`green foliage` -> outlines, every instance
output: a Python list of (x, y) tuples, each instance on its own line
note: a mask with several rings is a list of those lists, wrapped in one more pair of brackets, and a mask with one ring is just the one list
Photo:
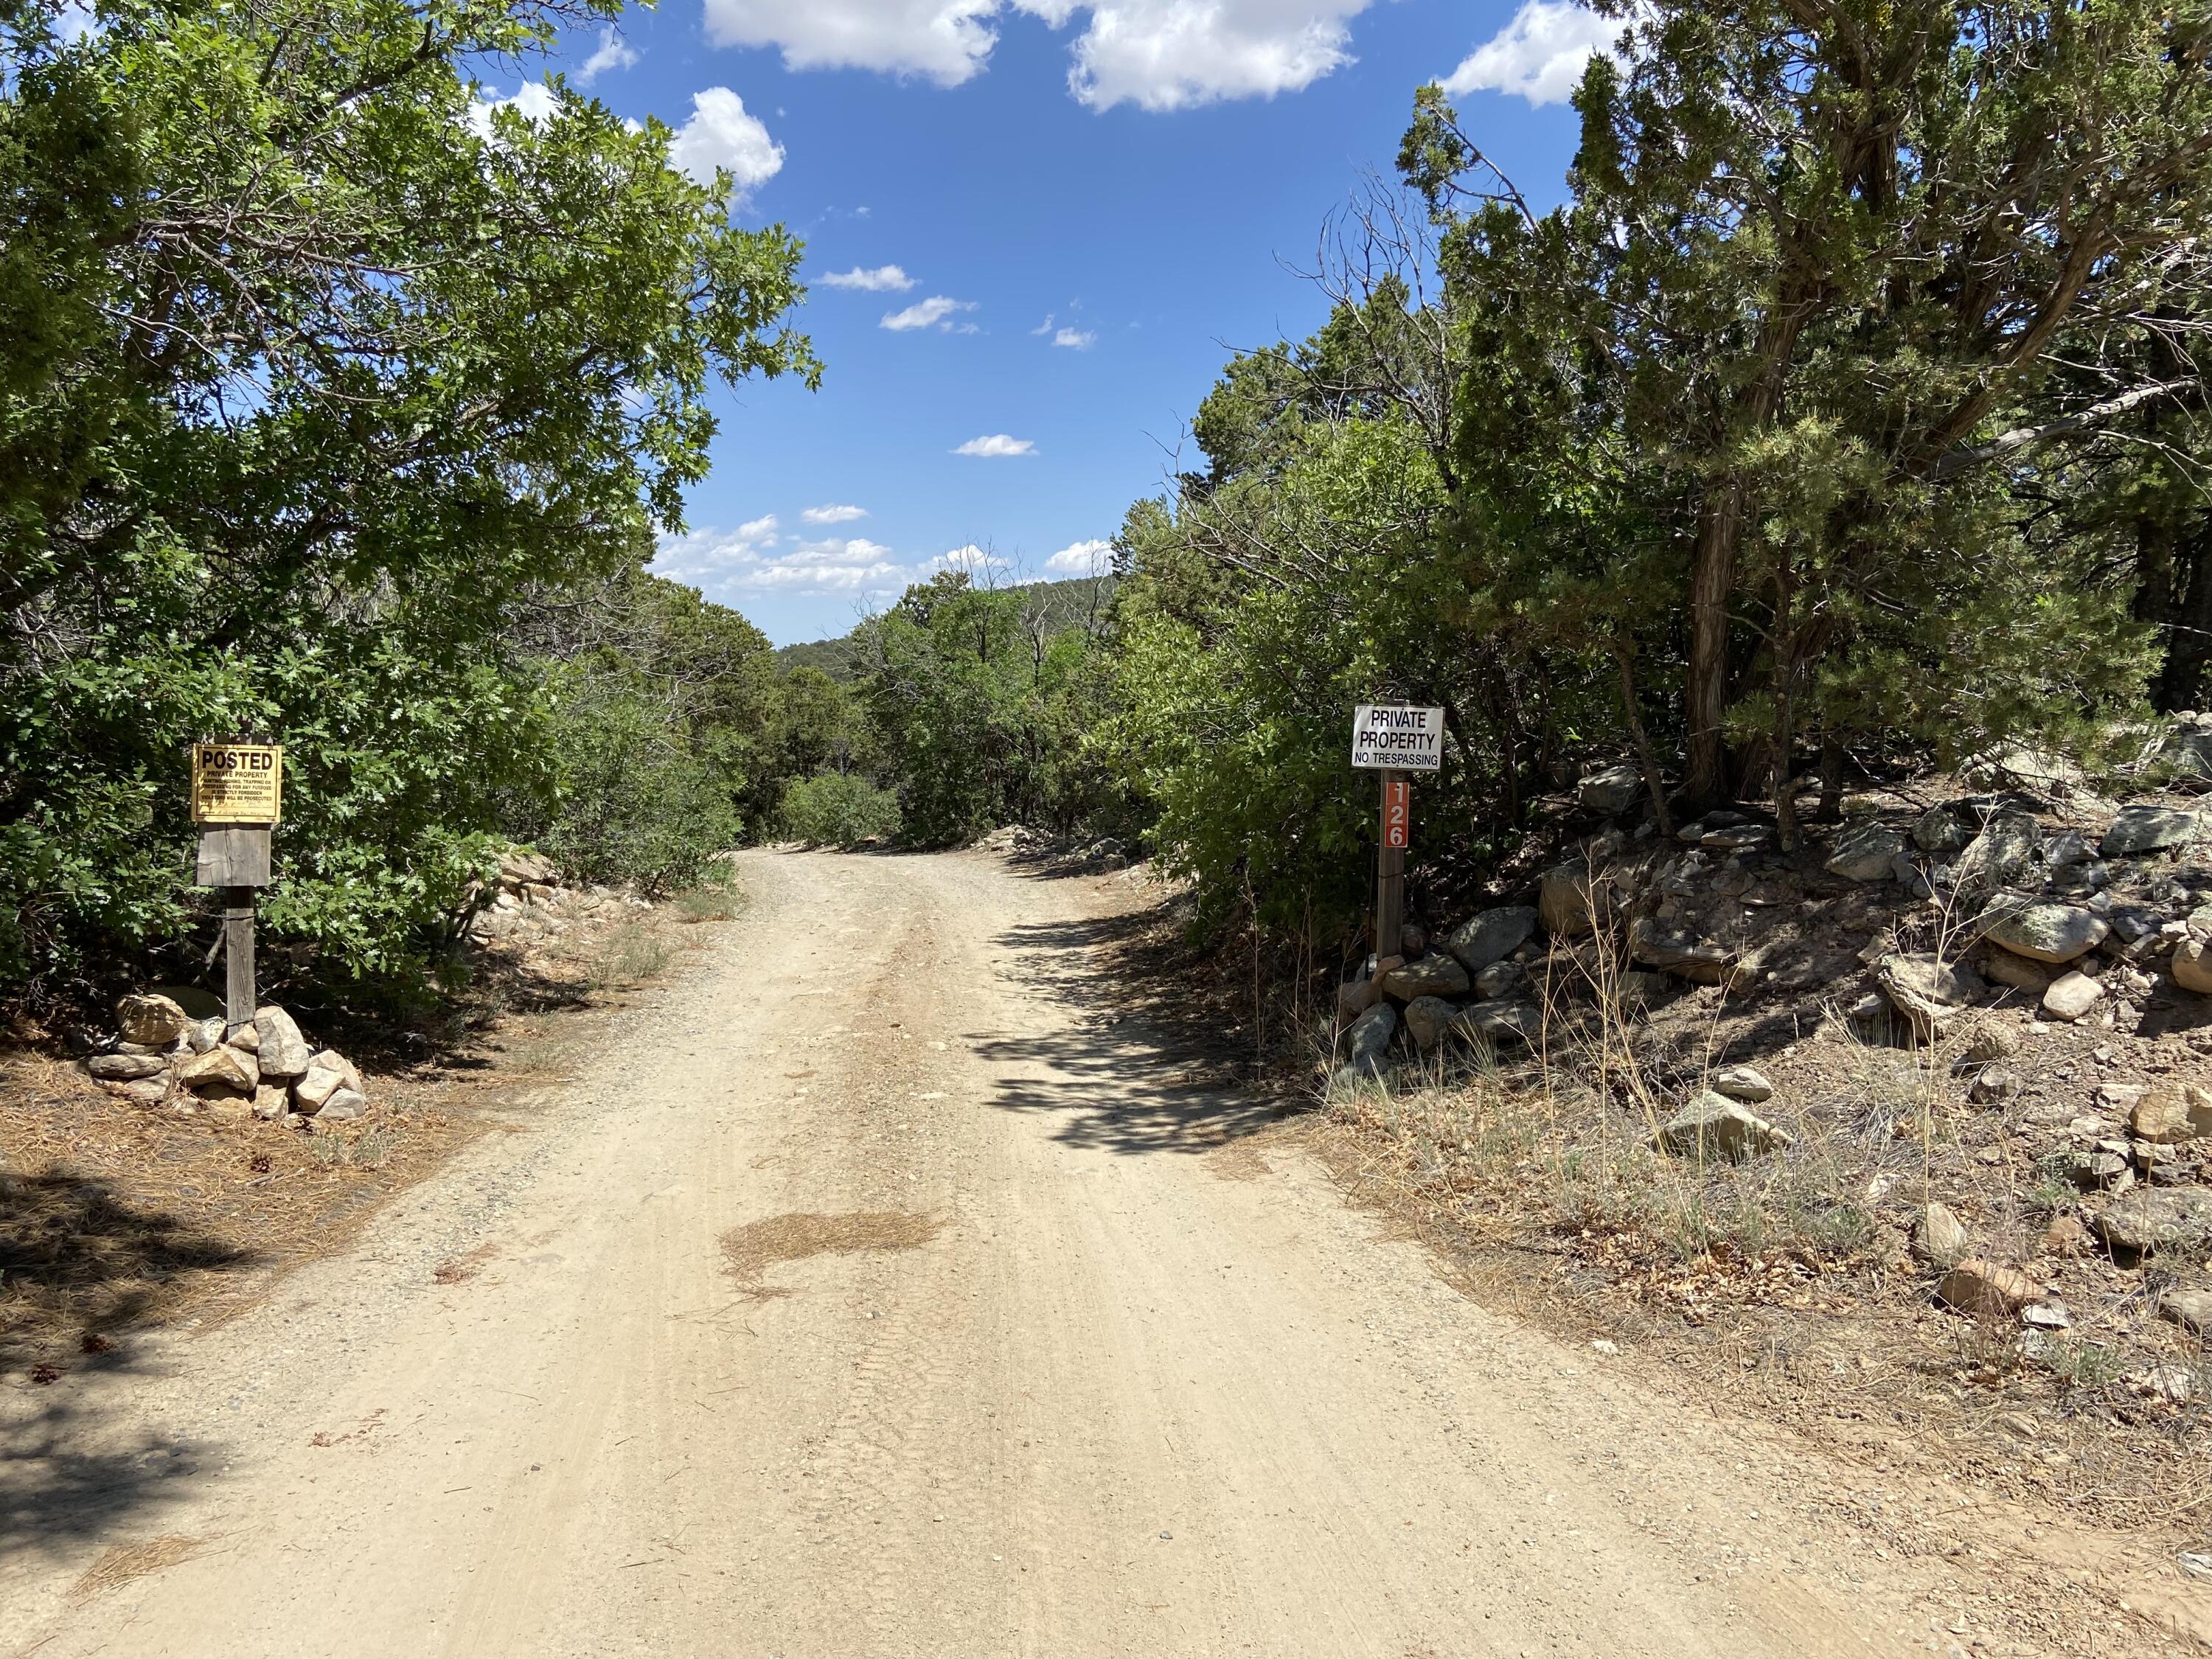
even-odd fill
[[(344, 971), (392, 973), (448, 934), (495, 834), (511, 829), (519, 803), (550, 811), (562, 780), (606, 799), (574, 822), (581, 845), (615, 832), (636, 792), (605, 759), (609, 745), (650, 724), (623, 696), (599, 688), (557, 714), (517, 620), (556, 597), (634, 572), (708, 464), (714, 379), (818, 371), (805, 342), (779, 324), (798, 299), (798, 245), (781, 228), (738, 229), (725, 199), (667, 166), (665, 127), (632, 131), (605, 107), (556, 86), (555, 113), (538, 125), (501, 109), (479, 133), (468, 65), (535, 53), (574, 14), (536, 4), (290, 0), (241, 10), (166, 0), (105, 0), (94, 28), (64, 40), (54, 6), (33, 0), (0, 15), (0, 981), (54, 983), (118, 953), (159, 947), (186, 927), (184, 767), (191, 738), (256, 727), (286, 742), (290, 775), (269, 927)], [(647, 764), (701, 834), (729, 822), (710, 799), (732, 765), (685, 720), (684, 739)]]
[(898, 795), (855, 775), (828, 772), (792, 781), (784, 790), (779, 819), (781, 832), (789, 839), (816, 846), (851, 847), (867, 841), (896, 838), (902, 829)]

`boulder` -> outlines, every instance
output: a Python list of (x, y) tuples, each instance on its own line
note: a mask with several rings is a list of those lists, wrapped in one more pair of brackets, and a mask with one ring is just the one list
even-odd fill
[(557, 868), (550, 860), (539, 854), (516, 848), (501, 854), (499, 872), (501, 884), (512, 886), (532, 884), (549, 885), (557, 882)]
[(1777, 842), (1778, 836), (1775, 829), (1762, 823), (1751, 823), (1707, 829), (1699, 839), (1699, 845), (1706, 848), (1734, 852), (1763, 850)]
[(1668, 927), (1650, 917), (1639, 917), (1632, 926), (1630, 938), (1631, 955), (1638, 963), (1704, 984), (1721, 984), (1731, 977), (1737, 958), (1732, 951), (1687, 930)]
[(1959, 856), (1953, 870), (1957, 891), (1971, 902), (1990, 896), (2019, 878), (2032, 865), (2039, 846), (2040, 832), (2033, 817), (2009, 808), (1991, 813), (1982, 830)]
[(330, 1097), (316, 1116), (317, 1124), (324, 1126), (357, 1119), (367, 1112), (368, 1103), (364, 1095), (354, 1089), (340, 1088)]
[(1577, 800), (1584, 810), (1609, 816), (1626, 811), (1644, 792), (1644, 782), (1638, 767), (1624, 762), (1583, 775), (1577, 786)]
[[(1369, 1010), (1352, 1024), (1345, 1035), (1346, 1061), (1345, 1069), (1359, 1077), (1376, 1077), (1385, 1069), (1387, 1051), (1399, 1024), (1397, 1011), (1390, 1003), (1382, 1002)], [(315, 1077), (311, 1071), (309, 1081)]]
[(2033, 961), (2057, 964), (2071, 963), (2103, 941), (2110, 931), (2107, 923), (2093, 911), (2073, 905), (2047, 902), (2005, 906), (1989, 919), (1984, 937), (2006, 951)]
[(2204, 940), (2191, 937), (2177, 945), (2170, 958), (2171, 971), (2176, 982), (2185, 989), (2198, 994), (2212, 994), (2212, 950)]
[(1953, 1211), (1938, 1201), (1929, 1203), (1916, 1223), (1911, 1243), (1912, 1253), (1921, 1261), (1938, 1269), (1951, 1269), (1968, 1256), (1971, 1243), (1966, 1228)]
[(179, 1073), (179, 1081), (198, 1094), (226, 1091), (252, 1096), (258, 1083), (258, 1069), (252, 1054), (220, 1043), (187, 1061)]
[(1892, 861), (1905, 852), (1909, 843), (1903, 833), (1893, 827), (1878, 822), (1866, 822), (1847, 828), (1838, 836), (1825, 867), (1829, 872), (1861, 884), (1887, 880), (1892, 876)]
[(167, 1068), (167, 1060), (158, 1055), (112, 1054), (95, 1056), (86, 1064), (90, 1075), (100, 1081), (128, 1082), (148, 1079), (164, 1073)]
[(2153, 1085), (2134, 1105), (2130, 1116), (2130, 1127), (2136, 1139), (2160, 1145), (2172, 1145), (2212, 1134), (2212, 1091), (2196, 1084), (2168, 1079)]
[(1483, 1000), (1492, 1000), (1523, 990), (1528, 983), (1528, 969), (1516, 961), (1506, 960), (1493, 963), (1474, 975), (1474, 993)]
[(185, 1036), (191, 1052), (197, 1054), (204, 1054), (224, 1042), (226, 1022), (222, 1017), (216, 1016), (198, 1021), (187, 1027)]
[(293, 1085), (292, 1095), (296, 1110), (305, 1115), (313, 1115), (319, 1112), (331, 1096), (346, 1086), (343, 1074), (334, 1068), (310, 1065), (309, 1070)]
[(173, 998), (159, 994), (149, 994), (126, 996), (117, 1004), (118, 1028), (125, 1042), (155, 1048), (167, 1048), (184, 1035), (191, 1018)]
[(172, 1080), (166, 1076), (125, 1081), (101, 1081), (100, 1086), (106, 1093), (142, 1106), (157, 1106), (168, 1098)]
[(1876, 982), (1893, 1006), (1905, 1017), (1920, 1039), (1926, 1041), (1983, 990), (1982, 981), (1965, 963), (1949, 961), (1935, 953), (1890, 952), (1880, 957), (1875, 965)]
[(2039, 1000), (2055, 977), (2039, 964), (1993, 945), (1979, 955), (1979, 971), (1989, 981), (2018, 989)]
[(1339, 988), (1336, 999), (1336, 1019), (1340, 1028), (1346, 1026), (1376, 1005), (1383, 994), (1376, 978), (1369, 975), (1344, 984)]
[(1978, 1025), (1963, 1056), (1969, 1062), (1984, 1064), (2006, 1058), (2016, 1053), (2021, 1046), (2021, 1039), (2015, 1028), (1988, 1018)]
[(1471, 982), (1467, 969), (1451, 954), (1433, 952), (1413, 962), (1407, 963), (1376, 975), (1383, 994), (1407, 1003), (1422, 997), (1441, 998), (1462, 996), (1470, 989)]
[(260, 1035), (256, 1026), (249, 1022), (227, 1036), (225, 1041), (231, 1046), (241, 1051), (258, 1055), (260, 1046)]
[(252, 1109), (253, 1117), (264, 1121), (275, 1121), (282, 1120), (290, 1109), (289, 1089), (281, 1083), (273, 1085), (264, 1081), (256, 1091)]
[(1657, 1148), (1676, 1156), (1740, 1163), (1792, 1144), (1792, 1137), (1755, 1115), (1741, 1103), (1710, 1091), (1677, 1113), (1658, 1131)]
[(1586, 865), (1564, 864), (1544, 872), (1540, 882), (1538, 913), (1545, 929), (1556, 937), (1570, 938), (1593, 932), (1591, 875)]
[(1969, 1086), (1969, 1099), (1977, 1104), (1995, 1104), (2017, 1098), (2023, 1091), (2023, 1081), (2014, 1071), (2003, 1066), (1988, 1065), (1983, 1067)]
[(1476, 915), (1443, 938), (1443, 947), (1472, 973), (1478, 973), (1510, 956), (1534, 934), (1540, 917), (1534, 907), (1515, 906), (1489, 909)]
[(2150, 805), (2126, 807), (2118, 815), (2102, 839), (2100, 850), (2106, 858), (2134, 855), (2185, 844), (2197, 838), (2200, 830), (2200, 816), (2193, 811)]
[(1455, 1005), (1438, 996), (1425, 995), (1415, 998), (1404, 1007), (1402, 1017), (1408, 1035), (1419, 1054), (1432, 1054), (1440, 1045), (1450, 1022), (1459, 1011)]
[(310, 1056), (309, 1070), (322, 1069), (336, 1071), (348, 1088), (365, 1092), (365, 1086), (360, 1073), (351, 1063), (336, 1051), (326, 1048)]
[(1711, 1079), (1711, 1091), (1729, 1098), (1753, 1103), (1764, 1103), (1772, 1098), (1775, 1093), (1774, 1085), (1763, 1073), (1752, 1066), (1741, 1065), (1723, 1067)]
[(1957, 853), (1968, 844), (1971, 832), (1949, 811), (1942, 806), (1928, 810), (1915, 823), (1911, 832), (1912, 841), (1922, 851), (1934, 856), (1943, 857)]
[(1972, 1317), (1996, 1320), (2015, 1319), (2027, 1304), (2042, 1299), (2045, 1289), (2020, 1271), (1978, 1260), (1967, 1260), (1958, 1262), (1946, 1273), (1937, 1286), (1936, 1296), (1943, 1304)]
[(253, 1025), (259, 1036), (258, 1059), (261, 1074), (265, 1079), (291, 1079), (306, 1074), (312, 1053), (295, 1020), (283, 1007), (271, 1005), (256, 1009)]
[(2212, 1243), (2212, 1189), (2140, 1188), (2094, 1212), (2089, 1224), (2108, 1249), (2138, 1255), (2154, 1254), (2161, 1249), (2197, 1249)]
[(2198, 1334), (2212, 1333), (2212, 1291), (2199, 1289), (2169, 1288), (2160, 1293), (2156, 1310), (2160, 1316)]
[(1533, 1002), (1507, 996), (1471, 1005), (1458, 1011), (1449, 1029), (1455, 1034), (1480, 1036), (1495, 1045), (1531, 1042), (1542, 1029), (1542, 1011)]
[(2080, 971), (2069, 972), (2053, 982), (2044, 994), (2040, 1006), (2047, 1018), (2072, 1024), (2087, 1016), (2104, 998), (2105, 989), (2100, 982)]

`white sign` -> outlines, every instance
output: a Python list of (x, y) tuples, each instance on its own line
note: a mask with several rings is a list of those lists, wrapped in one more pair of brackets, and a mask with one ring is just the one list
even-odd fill
[(1362, 705), (1356, 708), (1352, 746), (1352, 763), (1355, 768), (1434, 772), (1440, 770), (1445, 712), (1440, 708), (1424, 708), (1399, 705)]

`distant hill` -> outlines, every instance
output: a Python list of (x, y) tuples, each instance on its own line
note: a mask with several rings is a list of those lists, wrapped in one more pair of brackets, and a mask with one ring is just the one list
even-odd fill
[[(1054, 634), (1081, 625), (1110, 601), (1116, 580), (1110, 575), (1030, 585), (1020, 591), (1044, 605), (1048, 628)], [(868, 624), (864, 623), (839, 638), (794, 644), (780, 648), (775, 653), (780, 672), (787, 673), (801, 665), (816, 668), (842, 683), (856, 679), (861, 669), (861, 633)]]

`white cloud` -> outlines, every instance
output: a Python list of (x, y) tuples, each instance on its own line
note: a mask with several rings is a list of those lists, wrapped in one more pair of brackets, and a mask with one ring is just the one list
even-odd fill
[(959, 313), (978, 309), (977, 302), (961, 301), (942, 295), (928, 298), (901, 311), (888, 313), (881, 319), (880, 327), (894, 331), (905, 331), (934, 326), (950, 332), (954, 327), (954, 318)]
[(1443, 83), (1445, 93), (1456, 98), (1480, 90), (1519, 94), (1533, 106), (1566, 102), (1573, 93), (1590, 58), (1598, 52), (1611, 52), (1630, 25), (1624, 19), (1601, 17), (1569, 0), (1525, 0), (1504, 29), (1468, 57)]
[(780, 172), (785, 160), (785, 149), (772, 140), (763, 124), (746, 112), (741, 97), (725, 87), (707, 88), (693, 96), (693, 115), (673, 134), (669, 152), (671, 164), (702, 184), (712, 185), (717, 168), (726, 169), (734, 178), (734, 195), (742, 198)]
[(926, 561), (920, 568), (920, 573), (925, 575), (942, 570), (966, 571), (973, 576), (1010, 568), (1009, 561), (975, 544), (971, 543)]
[(829, 287), (869, 292), (905, 292), (915, 286), (915, 281), (897, 264), (887, 264), (873, 269), (855, 268), (852, 270), (825, 275), (820, 280)]
[(1086, 13), (1083, 32), (1073, 44), (1067, 85), (1076, 98), (1098, 110), (1128, 101), (1153, 111), (1175, 110), (1218, 100), (1297, 91), (1352, 61), (1346, 24), (1376, 0), (706, 0), (707, 32), (718, 45), (779, 47), (789, 70), (859, 68), (960, 85), (984, 69), (997, 42), (996, 21), (1009, 12), (1030, 13), (1058, 29)]
[(952, 453), (958, 455), (984, 458), (1005, 458), (1027, 456), (1036, 453), (1034, 441), (1027, 440), (1019, 440), (1006, 434), (993, 434), (973, 439), (957, 447)]
[(890, 558), (890, 548), (861, 538), (800, 541), (784, 552), (771, 514), (728, 532), (710, 529), (664, 539), (651, 568), (655, 574), (723, 594), (770, 592), (801, 595), (820, 595), (897, 590), (909, 573)]
[(1044, 337), (1053, 333), (1055, 326), (1055, 315), (1048, 313), (1042, 324), (1030, 333), (1034, 337)]
[[(550, 88), (543, 82), (523, 82), (514, 94), (505, 99), (473, 98), (467, 113), (468, 125), (478, 137), (488, 141), (493, 137), (492, 112), (502, 108), (513, 109), (532, 125), (543, 125), (557, 109), (557, 99)], [(484, 93), (495, 93), (495, 88), (485, 87)]]
[(855, 68), (926, 77), (947, 87), (962, 83), (980, 71), (998, 39), (988, 22), (1000, 11), (1000, 0), (706, 0), (705, 16), (708, 38), (720, 46), (777, 46), (790, 70)]
[(854, 505), (830, 504), (805, 509), (800, 516), (806, 523), (816, 525), (829, 525), (854, 521), (868, 516), (866, 509)]
[(601, 73), (628, 69), (639, 62), (639, 54), (623, 40), (611, 24), (603, 29), (598, 46), (576, 72), (574, 78), (580, 85), (589, 86)]
[(1095, 343), (1097, 337), (1094, 332), (1082, 331), (1072, 328), (1061, 327), (1054, 334), (1053, 343), (1055, 347), (1083, 350), (1087, 349)]
[(1045, 562), (1044, 568), (1048, 572), (1084, 576), (1099, 574), (1109, 562), (1112, 546), (1109, 541), (1093, 539), (1076, 543), (1050, 556)]

